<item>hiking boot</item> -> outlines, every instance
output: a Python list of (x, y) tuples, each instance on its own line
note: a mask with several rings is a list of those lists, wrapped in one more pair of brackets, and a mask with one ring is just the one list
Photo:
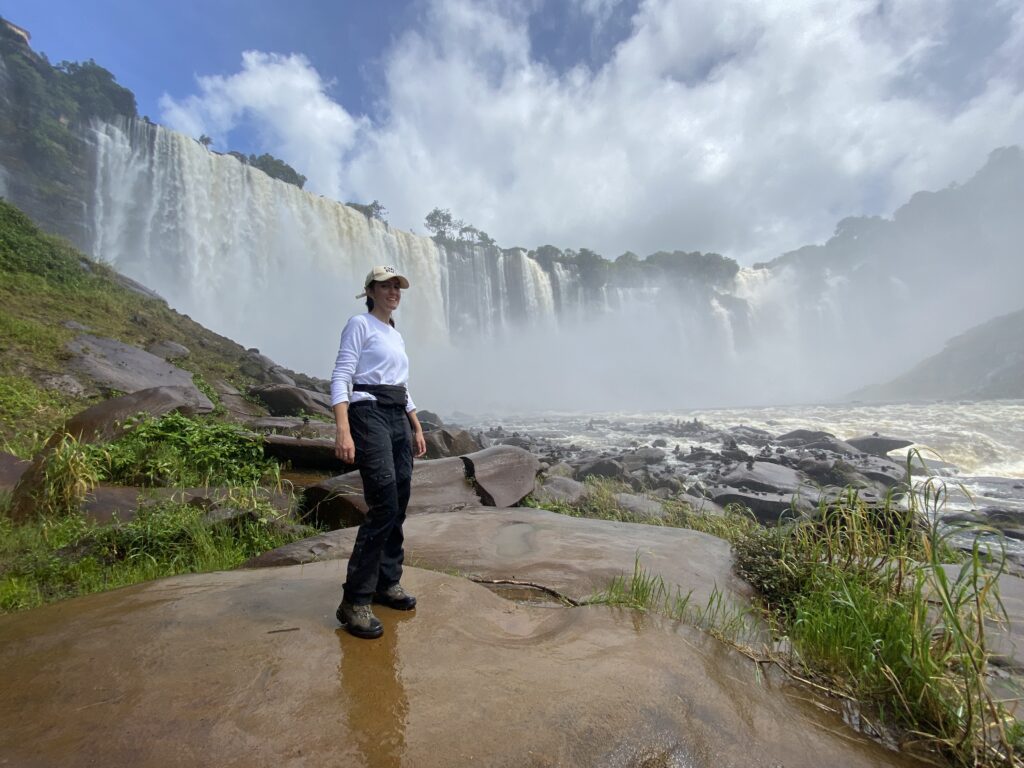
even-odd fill
[(408, 594), (400, 584), (394, 584), (386, 590), (382, 592), (375, 592), (373, 596), (373, 602), (398, 610), (406, 611), (411, 610), (416, 607), (416, 598)]
[(374, 615), (370, 605), (355, 605), (343, 601), (336, 612), (337, 620), (346, 628), (348, 632), (357, 637), (368, 639), (379, 638), (383, 633), (383, 627), (381, 623)]

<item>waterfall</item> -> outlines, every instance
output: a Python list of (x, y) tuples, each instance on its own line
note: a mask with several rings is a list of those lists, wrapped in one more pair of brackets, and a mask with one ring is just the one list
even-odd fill
[(413, 348), (449, 338), (441, 275), (443, 257), (433, 240), (398, 230), (338, 203), (274, 179), (231, 156), (211, 152), (187, 136), (136, 120), (116, 125), (94, 124), (96, 176), (93, 206), (93, 254), (163, 295), (174, 308), (243, 344), (254, 346), (289, 367), (323, 376), (329, 372), (340, 329), (349, 315), (363, 311), (362, 302), (354, 299), (370, 266), (382, 263), (394, 264), (409, 277), (412, 288), (404, 295), (398, 323)]
[(1020, 305), (1019, 287), (1024, 271), (1018, 245), (1024, 238), (1018, 207), (1024, 193), (1024, 154), (1005, 151), (963, 187), (915, 197), (892, 219), (844, 220), (828, 244), (795, 250), (763, 268), (742, 268), (716, 254), (663, 253), (646, 260), (611, 264), (545, 246), (534, 252), (464, 242), (442, 243), (393, 228), (341, 204), (274, 179), (234, 157), (210, 151), (191, 138), (140, 120), (92, 125), (96, 183), (91, 206), (92, 254), (161, 294), (176, 309), (296, 370), (327, 377), (343, 322), (364, 307), (354, 297), (371, 265), (393, 263), (411, 279), (397, 318), (413, 359), (413, 393), (429, 407), (615, 407), (623, 404), (672, 407), (735, 403), (802, 402), (834, 396), (895, 375), (914, 362), (907, 350), (933, 353), (951, 334)]

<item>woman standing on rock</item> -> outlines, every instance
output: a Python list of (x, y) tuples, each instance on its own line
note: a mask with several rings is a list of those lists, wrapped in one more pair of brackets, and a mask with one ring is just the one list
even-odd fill
[(371, 601), (399, 610), (412, 610), (417, 601), (400, 586), (404, 556), (402, 528), (410, 495), (413, 455), (420, 458), (427, 450), (413, 400), (407, 395), (408, 361), (403, 340), (391, 317), (401, 301), (401, 290), (409, 288), (409, 281), (391, 266), (375, 266), (366, 277), (364, 284), (367, 312), (351, 317), (342, 332), (339, 351), (332, 377), (332, 402), (337, 428), (335, 453), (342, 461), (359, 466), (368, 510), (365, 521), (359, 526), (336, 618), (351, 634), (363, 638), (381, 637), (384, 628), (371, 610)]

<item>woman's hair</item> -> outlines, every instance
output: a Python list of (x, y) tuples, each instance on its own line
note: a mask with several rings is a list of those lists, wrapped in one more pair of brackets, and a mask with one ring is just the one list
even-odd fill
[[(373, 283), (366, 286), (367, 295), (366, 298), (366, 304), (368, 312), (372, 312), (374, 307), (374, 302), (373, 298), (369, 294), (370, 287), (375, 284)], [(389, 322), (392, 327), (396, 327), (393, 318), (389, 318)]]

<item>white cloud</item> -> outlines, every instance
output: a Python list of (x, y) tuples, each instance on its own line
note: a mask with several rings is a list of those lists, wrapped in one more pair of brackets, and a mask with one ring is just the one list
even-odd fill
[[(646, 0), (635, 15), (631, 34), (598, 72), (578, 67), (562, 75), (541, 64), (531, 48), (524, 5), (505, 1), (433, 0), (421, 28), (403, 35), (387, 54), (383, 117), (376, 125), (350, 115), (327, 95), (326, 84), (304, 58), (248, 53), (235, 76), (200, 78), (200, 94), (179, 102), (164, 98), (165, 120), (194, 135), (205, 132), (220, 138), (247, 115), (265, 125), (274, 150), (310, 178), (310, 188), (341, 199), (382, 200), (397, 226), (420, 229), (424, 213), (438, 205), (486, 230), (503, 245), (589, 247), (611, 257), (627, 249), (644, 254), (658, 249), (715, 250), (748, 262), (827, 237), (838, 219), (860, 213), (887, 213), (918, 189), (940, 187), (968, 176), (994, 147), (1024, 141), (1024, 71), (1021, 65), (1024, 11), (1006, 0), (978, 10), (963, 0), (774, 0), (750, 1)], [(998, 24), (978, 25), (981, 37), (998, 32), (1006, 39), (960, 40), (961, 15), (1002, 14)], [(616, 0), (576, 0), (598, 22), (613, 11)]]
[(264, 135), (265, 143), (309, 178), (310, 187), (335, 197), (342, 195), (341, 177), (347, 154), (355, 145), (360, 133), (367, 125), (365, 118), (355, 118), (326, 94), (327, 85), (305, 57), (298, 55), (287, 56), (249, 51), (243, 54), (241, 71), (231, 76), (207, 76), (198, 78), (200, 93), (178, 102), (165, 94), (160, 101), (164, 121), (171, 127), (196, 137), (203, 133), (210, 135), (218, 146), (228, 146), (227, 135), (244, 120), (254, 123)]

